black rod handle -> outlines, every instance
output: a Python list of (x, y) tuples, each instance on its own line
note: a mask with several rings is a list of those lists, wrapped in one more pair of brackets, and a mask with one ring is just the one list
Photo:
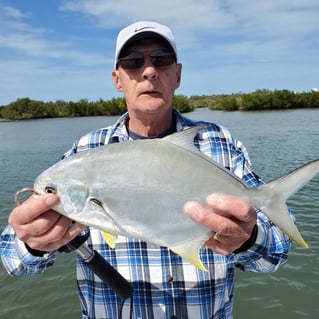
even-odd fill
[(112, 266), (96, 251), (94, 250), (92, 258), (87, 260), (83, 259), (89, 268), (102, 280), (115, 292), (123, 299), (126, 299), (131, 297), (133, 293), (133, 288), (129, 282)]
[(84, 235), (78, 236), (66, 245), (66, 251), (75, 251), (83, 260), (88, 267), (102, 280), (116, 293), (123, 299), (126, 299), (131, 297), (133, 293), (133, 288), (131, 284), (110, 264), (95, 250), (92, 249), (87, 245), (85, 243), (91, 233), (89, 232)]

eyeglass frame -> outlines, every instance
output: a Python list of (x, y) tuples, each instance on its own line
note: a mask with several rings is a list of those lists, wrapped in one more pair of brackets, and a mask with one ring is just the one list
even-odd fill
[[(177, 62), (177, 59), (175, 53), (170, 50), (160, 49), (161, 50), (143, 51), (145, 52), (135, 51), (130, 52), (124, 56), (119, 58), (116, 65), (116, 69), (120, 67), (125, 70), (132, 71), (138, 70), (144, 66), (146, 61), (146, 57), (149, 56), (150, 60), (154, 67), (159, 68), (166, 68), (172, 65)], [(121, 65), (121, 62), (125, 61), (132, 62), (132, 64), (135, 59), (135, 63), (139, 60), (143, 62), (138, 62), (135, 66), (129, 67)], [(161, 58), (167, 58), (171, 57), (172, 59), (163, 64), (164, 63), (158, 63), (156, 59), (163, 57)]]

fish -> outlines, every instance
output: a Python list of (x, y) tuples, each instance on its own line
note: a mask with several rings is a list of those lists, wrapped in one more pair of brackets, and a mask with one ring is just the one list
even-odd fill
[(206, 198), (210, 193), (219, 192), (241, 198), (249, 202), (252, 206), (260, 208), (264, 214), (294, 242), (303, 247), (308, 247), (288, 211), (286, 200), (302, 187), (319, 172), (319, 160), (314, 160), (271, 182), (255, 188), (248, 187), (243, 181), (228, 170), (198, 150), (194, 144), (194, 139), (200, 130), (205, 130), (207, 125), (194, 126), (162, 138), (128, 141), (106, 145), (75, 154), (60, 161), (43, 172), (35, 179), (34, 190), (37, 194), (56, 193), (60, 200), (53, 210), (79, 223), (99, 229), (110, 246), (114, 249), (117, 236), (124, 236), (141, 240), (166, 247), (199, 269), (206, 270), (199, 257), (199, 250), (212, 235), (211, 230), (199, 224), (182, 211), (186, 202), (194, 200), (206, 206)]

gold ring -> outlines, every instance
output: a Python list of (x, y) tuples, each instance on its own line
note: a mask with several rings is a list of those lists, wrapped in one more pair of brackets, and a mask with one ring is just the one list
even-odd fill
[(220, 233), (218, 232), (217, 232), (213, 235), (213, 239), (217, 241), (218, 241), (220, 237)]

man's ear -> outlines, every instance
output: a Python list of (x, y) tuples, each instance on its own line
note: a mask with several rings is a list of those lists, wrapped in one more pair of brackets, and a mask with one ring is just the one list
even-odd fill
[(180, 86), (181, 82), (181, 76), (182, 68), (182, 64), (180, 63), (179, 62), (176, 66), (176, 74), (177, 80), (176, 85), (176, 89)]
[(118, 91), (122, 91), (122, 88), (119, 76), (119, 72), (118, 70), (114, 70), (113, 69), (112, 74), (113, 83), (115, 87)]

